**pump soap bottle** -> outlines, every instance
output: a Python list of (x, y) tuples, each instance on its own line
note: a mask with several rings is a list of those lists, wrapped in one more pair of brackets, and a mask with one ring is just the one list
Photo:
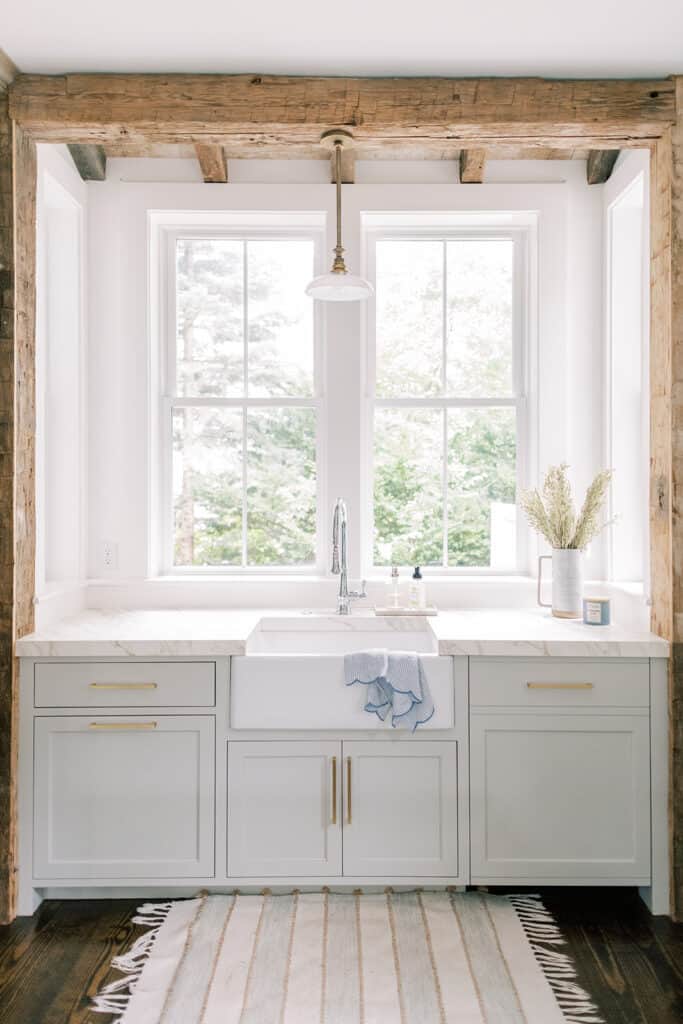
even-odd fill
[(409, 591), (409, 607), (412, 609), (426, 609), (426, 593), (424, 581), (421, 574), (420, 567), (416, 566), (410, 582)]

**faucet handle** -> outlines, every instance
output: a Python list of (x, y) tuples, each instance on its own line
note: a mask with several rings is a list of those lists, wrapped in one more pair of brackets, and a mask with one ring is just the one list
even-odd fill
[(360, 591), (349, 591), (349, 597), (354, 598), (360, 599), (367, 598), (366, 587), (366, 580), (362, 578), (361, 583), (361, 587)]

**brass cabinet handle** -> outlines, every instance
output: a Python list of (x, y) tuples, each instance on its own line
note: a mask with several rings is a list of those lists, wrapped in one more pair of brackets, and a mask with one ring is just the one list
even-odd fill
[(88, 687), (95, 689), (116, 690), (153, 690), (157, 688), (158, 684), (154, 682), (91, 682)]
[(589, 690), (594, 688), (594, 684), (589, 682), (526, 682), (527, 689), (573, 690)]
[(331, 759), (332, 773), (332, 800), (331, 823), (333, 826), (337, 825), (337, 757), (333, 756)]
[(352, 776), (351, 757), (347, 757), (346, 761), (347, 775), (346, 797), (347, 801), (347, 817), (346, 824), (351, 826), (352, 822)]
[(149, 721), (147, 722), (90, 722), (88, 727), (92, 729), (109, 730), (149, 730), (157, 728), (157, 721)]

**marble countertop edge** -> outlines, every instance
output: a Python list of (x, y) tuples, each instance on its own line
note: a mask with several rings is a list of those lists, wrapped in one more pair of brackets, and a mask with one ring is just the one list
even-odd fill
[(448, 656), (489, 657), (602, 657), (667, 658), (671, 650), (667, 641), (649, 632), (629, 630), (616, 624), (608, 627), (587, 626), (578, 621), (553, 619), (546, 611), (532, 609), (491, 609), (447, 610), (432, 618), (376, 618), (365, 611), (345, 618), (335, 616), (330, 610), (259, 609), (90, 610), (54, 623), (17, 641), (16, 656), (30, 658), (225, 657), (246, 655), (249, 638), (259, 628), (276, 628), (284, 620), (294, 629), (300, 620), (302, 629), (372, 632), (373, 626), (399, 631), (428, 630), (435, 638), (439, 654)]

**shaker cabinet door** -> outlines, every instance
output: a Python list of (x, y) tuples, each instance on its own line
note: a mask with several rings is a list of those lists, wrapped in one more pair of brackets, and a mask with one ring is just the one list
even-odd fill
[(35, 879), (139, 879), (211, 877), (214, 871), (214, 720), (211, 716), (109, 717), (39, 717), (35, 721), (34, 875)]
[(419, 741), (411, 739), (404, 742), (355, 741), (343, 743), (344, 813), (343, 825), (344, 871), (345, 876), (414, 876), (455, 878), (458, 874), (458, 797), (457, 743), (452, 741)]
[(647, 714), (544, 714), (472, 712), (470, 732), (471, 770), (471, 881), (483, 883), (501, 878), (537, 884), (547, 880), (622, 879), (645, 884), (650, 875), (649, 722)]
[(228, 749), (228, 874), (232, 877), (303, 877), (338, 876), (342, 873), (340, 802), (341, 782), (340, 743), (321, 741), (275, 741), (255, 742), (230, 741)]

